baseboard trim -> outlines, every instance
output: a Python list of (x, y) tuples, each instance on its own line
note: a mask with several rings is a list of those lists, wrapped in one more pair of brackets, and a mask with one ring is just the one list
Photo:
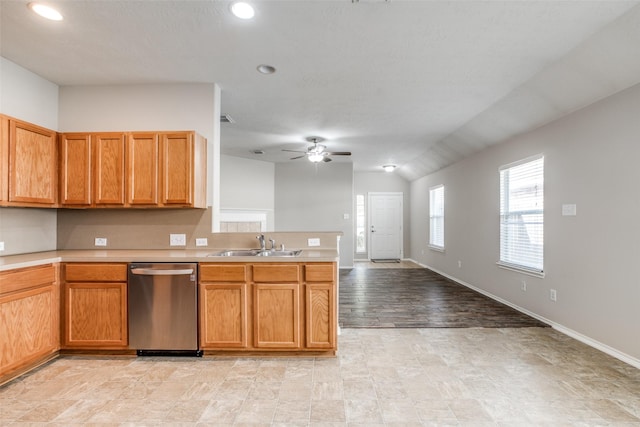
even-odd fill
[(430, 266), (424, 264), (412, 259), (409, 260), (423, 267), (431, 270), (455, 282), (482, 294), (496, 301), (506, 305), (522, 313), (532, 317), (542, 322), (547, 324), (555, 330), (561, 333), (577, 340), (589, 346), (605, 353), (615, 358), (636, 368), (640, 369), (640, 360), (616, 349), (560, 324), (521, 307), (493, 294)]

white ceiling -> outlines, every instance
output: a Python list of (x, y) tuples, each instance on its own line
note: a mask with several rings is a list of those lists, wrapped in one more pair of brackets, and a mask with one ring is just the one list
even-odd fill
[[(354, 156), (334, 161), (353, 161), (355, 171), (381, 171), (382, 164), (398, 164), (397, 173), (412, 181), (515, 134), (525, 132), (640, 81), (640, 1), (520, 1), (320, 0), (253, 1), (257, 15), (249, 22), (231, 16), (228, 1), (62, 1), (50, 0), (66, 18), (61, 22), (50, 22), (32, 14), (24, 1), (0, 0), (0, 55), (59, 85), (90, 85), (177, 82), (216, 82), (222, 89), (222, 110), (237, 122), (222, 125), (221, 148), (223, 154), (276, 162), (287, 161), (292, 155), (281, 149), (306, 149), (305, 136), (322, 135), (329, 151), (351, 151)], [(261, 75), (255, 67), (263, 62), (278, 68), (274, 75)], [(255, 149), (265, 150), (263, 156), (251, 153)]]

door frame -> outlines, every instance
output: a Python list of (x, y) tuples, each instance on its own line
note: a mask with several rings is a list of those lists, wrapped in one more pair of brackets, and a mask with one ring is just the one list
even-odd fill
[(404, 217), (404, 192), (367, 192), (366, 216), (367, 220), (366, 225), (366, 229), (368, 234), (367, 243), (367, 259), (371, 262), (371, 244), (372, 240), (371, 235), (371, 225), (372, 221), (371, 216), (372, 209), (371, 208), (371, 200), (372, 196), (387, 196), (394, 195), (400, 197), (400, 219), (399, 217), (400, 225), (399, 247), (400, 253), (400, 260), (404, 259), (404, 223), (403, 225)]

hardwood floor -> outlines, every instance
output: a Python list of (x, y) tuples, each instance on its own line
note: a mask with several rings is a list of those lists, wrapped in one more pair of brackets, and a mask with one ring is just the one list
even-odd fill
[(372, 269), (359, 262), (357, 268), (340, 270), (339, 313), (339, 323), (342, 328), (472, 328), (476, 327), (491, 328), (543, 327), (548, 325), (459, 284), (427, 269), (421, 268), (384, 268), (379, 265), (393, 266), (399, 264), (376, 264)]

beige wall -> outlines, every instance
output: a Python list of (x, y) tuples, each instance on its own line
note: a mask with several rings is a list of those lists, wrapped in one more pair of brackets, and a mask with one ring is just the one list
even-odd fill
[[(316, 164), (303, 160), (284, 163), (277, 163), (275, 170), (275, 231), (334, 231), (343, 233), (340, 242), (340, 267), (353, 267), (354, 242), (353, 231), (353, 164), (336, 162)], [(344, 214), (348, 214), (349, 218), (345, 219)]]
[[(636, 268), (640, 252), (638, 228), (635, 221), (640, 217), (640, 200), (638, 196), (640, 145), (638, 138), (640, 134), (640, 84), (554, 122), (491, 148), (431, 175), (411, 182), (411, 226), (413, 236), (411, 250), (413, 259), (546, 319), (568, 332), (623, 357), (630, 356), (640, 367), (640, 341), (637, 334), (640, 321), (640, 281)], [(545, 278), (541, 279), (498, 268), (496, 264), (499, 254), (499, 194), (498, 167), (540, 153), (545, 154)], [(428, 187), (445, 184), (445, 253), (428, 250)], [(562, 204), (577, 204), (577, 216), (561, 216)], [(557, 302), (549, 301), (549, 289), (557, 289)], [(527, 283), (526, 293), (521, 290), (521, 280)]]
[(222, 155), (221, 160), (220, 193), (221, 210), (262, 211), (267, 213), (267, 230), (274, 230), (275, 164), (270, 162), (241, 158), (232, 156)]

